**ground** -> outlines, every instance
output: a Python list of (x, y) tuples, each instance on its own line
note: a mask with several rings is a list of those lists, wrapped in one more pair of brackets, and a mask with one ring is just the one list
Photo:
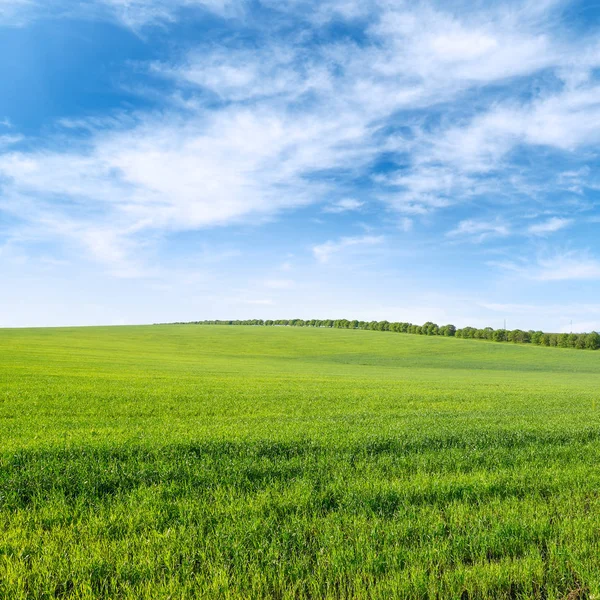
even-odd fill
[(401, 598), (600, 598), (600, 359), (600, 353), (378, 332), (274, 327), (226, 327), (192, 325), (0, 331), (0, 598)]

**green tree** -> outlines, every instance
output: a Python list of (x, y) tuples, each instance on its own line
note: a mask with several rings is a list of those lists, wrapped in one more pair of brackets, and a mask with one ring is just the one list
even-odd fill
[(542, 331), (529, 331), (530, 335), (531, 343), (536, 345), (540, 345), (541, 344), (541, 340), (543, 336), (544, 335)]
[(504, 329), (498, 329), (493, 332), (493, 338), (492, 336), (493, 341), (500, 342), (504, 342), (508, 341), (508, 332)]
[(585, 344), (588, 349), (596, 350), (600, 348), (600, 335), (594, 331), (588, 334), (587, 333)]
[(440, 328), (439, 333), (439, 334), (444, 336), (447, 337), (454, 337), (456, 334), (456, 328), (453, 324), (449, 324)]

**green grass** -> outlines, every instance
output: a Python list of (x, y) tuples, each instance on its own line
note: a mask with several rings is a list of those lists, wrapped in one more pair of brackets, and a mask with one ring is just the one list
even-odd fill
[(39, 598), (277, 598), (570, 598), (600, 598), (600, 403), (600, 353), (375, 332), (293, 328), (156, 326), (140, 327), (0, 331), (0, 599)]

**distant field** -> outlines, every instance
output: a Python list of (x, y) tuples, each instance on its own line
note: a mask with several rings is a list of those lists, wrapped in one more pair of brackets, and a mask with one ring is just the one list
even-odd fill
[(600, 353), (369, 331), (186, 325), (42, 330), (0, 330), (0, 598), (9, 600), (64, 598), (108, 599), (259, 598), (291, 599), (352, 598), (540, 598), (600, 598)]

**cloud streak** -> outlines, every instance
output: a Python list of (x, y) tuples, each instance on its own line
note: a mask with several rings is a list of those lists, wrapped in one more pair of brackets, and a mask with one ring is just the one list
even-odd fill
[(510, 235), (510, 229), (504, 224), (497, 222), (480, 221), (472, 219), (460, 221), (457, 227), (446, 234), (449, 238), (459, 239), (463, 238), (471, 242), (480, 243), (491, 237), (504, 237)]
[(355, 251), (364, 251), (365, 248), (382, 244), (384, 241), (384, 236), (364, 236), (360, 237), (344, 237), (337, 241), (328, 241), (322, 244), (314, 246), (312, 250), (317, 261), (324, 264), (330, 262), (334, 256), (347, 250)]
[(346, 212), (359, 211), (365, 204), (365, 202), (354, 199), (349, 198), (345, 198), (335, 202), (327, 206), (323, 210), (324, 212), (334, 214), (338, 214)]
[(528, 232), (534, 235), (539, 235), (541, 236), (554, 233), (569, 226), (573, 223), (572, 219), (554, 217), (549, 220), (532, 225), (528, 228)]
[(588, 253), (577, 251), (569, 251), (540, 257), (533, 264), (527, 261), (513, 262), (491, 262), (490, 266), (495, 266), (528, 280), (546, 283), (565, 281), (591, 281), (600, 280), (600, 261)]

